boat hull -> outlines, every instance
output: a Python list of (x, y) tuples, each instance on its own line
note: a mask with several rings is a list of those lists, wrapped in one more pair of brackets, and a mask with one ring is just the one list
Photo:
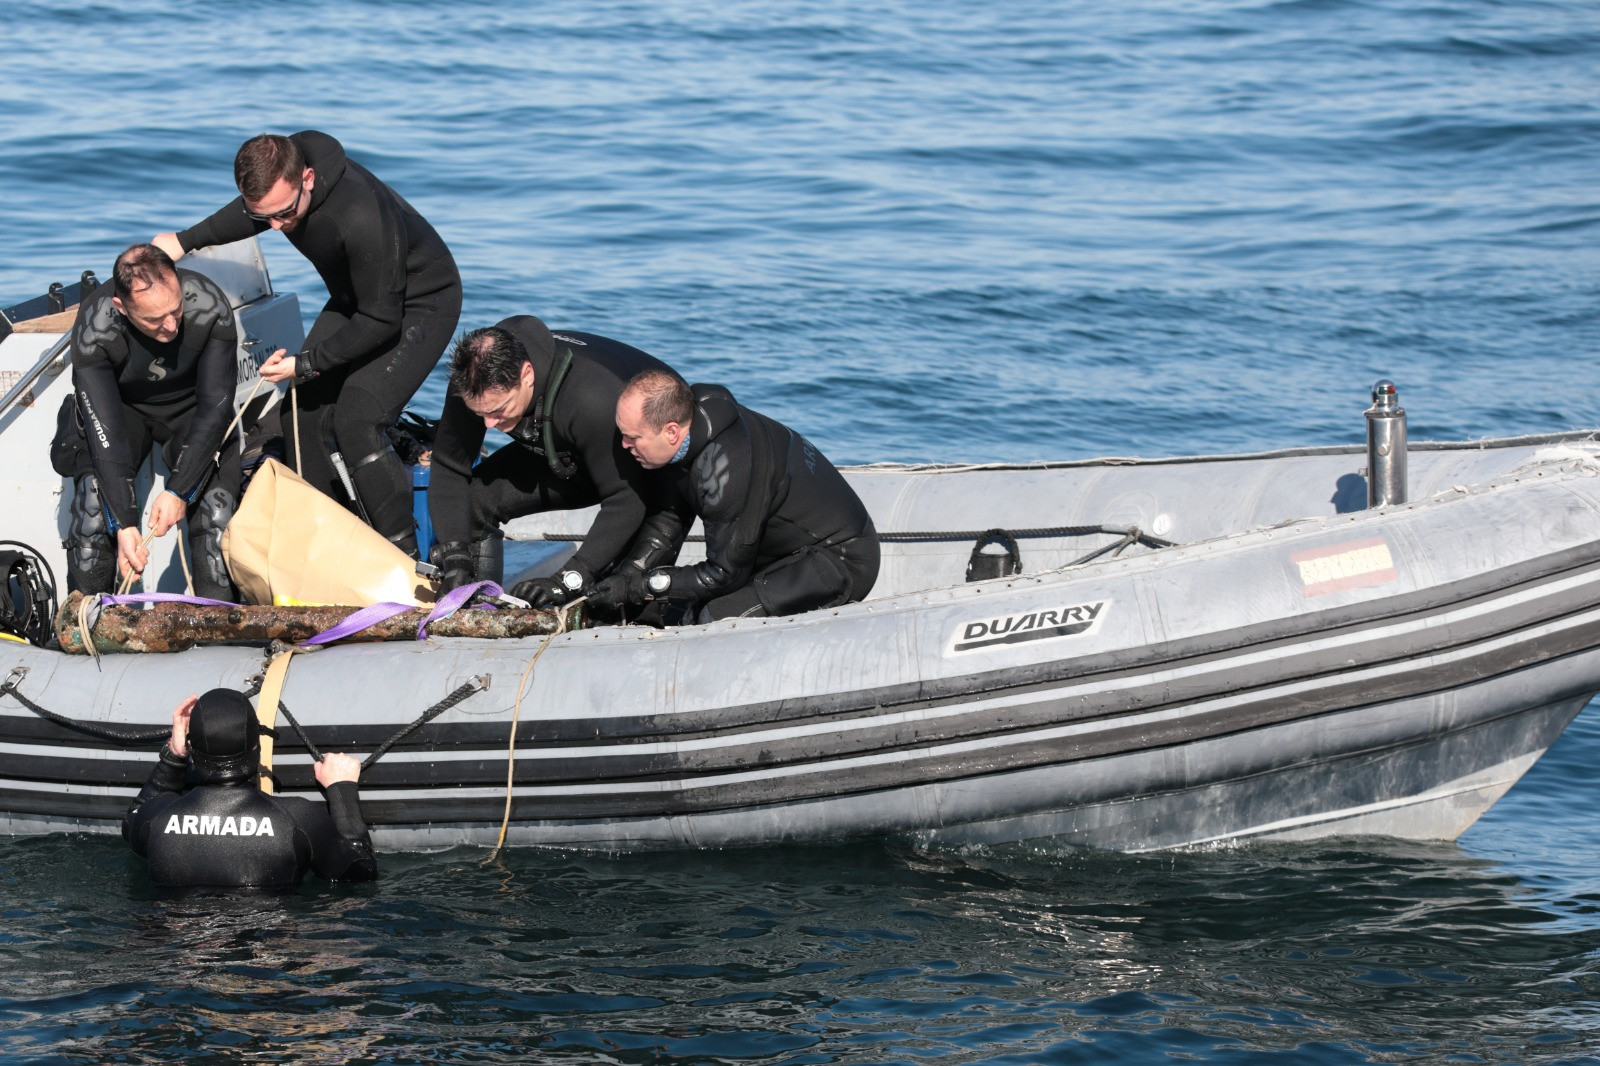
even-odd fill
[[(843, 469), (885, 536), (879, 580), (867, 602), (791, 618), (741, 619), (668, 631), (613, 626), (542, 638), (346, 645), (295, 658), (282, 697), (315, 749), (366, 755), (398, 740), (361, 779), (362, 806), (380, 848), (435, 848), (505, 839), (520, 844), (615, 850), (758, 846), (889, 835), (953, 845), (1041, 840), (1129, 851), (1353, 834), (1452, 840), (1509, 788), (1600, 688), (1600, 447), (1592, 433), (1410, 446), (1408, 503), (1371, 509), (1362, 447), (1308, 448), (1243, 456), (966, 466), (877, 465)], [(260, 647), (211, 647), (170, 654), (81, 657), (0, 641), (0, 770), (0, 832), (113, 831), (153, 763), (156, 744), (113, 744), (34, 716), (22, 699), (73, 719), (160, 732), (183, 697), (218, 685), (246, 690), (265, 665)], [(61, 575), (70, 488), (47, 464), (56, 413), (71, 387), (55, 334), (0, 337), (0, 374), (20, 375), (0, 418), (7, 459), (0, 480), (8, 537), (29, 541)], [(257, 353), (294, 345), (299, 328), (294, 296), (273, 294), (253, 241), (195, 260), (227, 290), (241, 320), (240, 395), (255, 386)], [(974, 536), (997, 527), (1019, 533), (1023, 574), (966, 583)], [(593, 510), (521, 517), (507, 535), (543, 542), (548, 569), (592, 521)], [(285, 792), (315, 795), (308, 746), (280, 722), (274, 767)], [(147, 586), (178, 592), (184, 578), (168, 537), (154, 542)], [(473, 677), (490, 684), (411, 732), (406, 727)], [(155, 456), (139, 484), (152, 492), (162, 466)]]
[[(1082, 567), (941, 588), (785, 619), (747, 619), (667, 631), (610, 626), (541, 640), (447, 640), (334, 648), (296, 659), (283, 698), (319, 749), (368, 753), (472, 676), (491, 685), (408, 736), (363, 777), (363, 808), (381, 847), (430, 848), (497, 840), (510, 782), (510, 843), (613, 850), (761, 846), (892, 834), (951, 844), (1045, 840), (1127, 851), (1352, 834), (1454, 839), (1529, 767), (1600, 687), (1600, 507), (1589, 467), (1566, 461), (1417, 504), (1296, 523)], [(121, 751), (30, 716), (0, 696), (0, 807), (12, 832), (113, 827), (150, 765), (150, 751)], [(55, 711), (101, 721), (158, 725), (182, 695), (217, 684), (243, 688), (263, 663), (256, 648), (219, 648), (88, 660), (21, 646), (0, 656), (28, 668), (18, 690)], [(280, 725), (277, 768), (287, 791), (312, 789), (306, 749)]]

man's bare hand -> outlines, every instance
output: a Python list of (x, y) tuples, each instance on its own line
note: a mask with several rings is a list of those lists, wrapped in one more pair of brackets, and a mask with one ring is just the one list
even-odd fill
[(270, 382), (275, 384), (294, 379), (298, 359), (294, 356), (288, 355), (285, 349), (278, 349), (261, 364), (260, 371), (261, 377)]
[(119, 575), (126, 577), (130, 572), (141, 576), (148, 562), (149, 554), (143, 542), (143, 536), (137, 528), (124, 528), (117, 531), (117, 558)]
[(185, 517), (187, 506), (182, 498), (170, 492), (163, 491), (151, 507), (149, 515), (149, 525), (155, 537), (164, 536), (174, 525)]
[(173, 754), (181, 758), (187, 756), (186, 740), (193, 711), (197, 703), (198, 695), (189, 695), (174, 711), (171, 737), (169, 747)]
[(321, 762), (314, 763), (314, 774), (320, 785), (326, 787), (339, 782), (358, 782), (361, 763), (352, 756), (342, 753), (325, 753)]
[(175, 233), (160, 233), (151, 238), (150, 243), (161, 249), (175, 262), (183, 257), (185, 253), (177, 238)]

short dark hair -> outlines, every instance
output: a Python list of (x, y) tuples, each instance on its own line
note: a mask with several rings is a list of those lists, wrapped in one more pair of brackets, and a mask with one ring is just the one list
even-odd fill
[(463, 396), (477, 396), (492, 390), (511, 389), (520, 384), (521, 365), (532, 362), (525, 346), (514, 334), (496, 325), (473, 330), (460, 338), (452, 352), (450, 389)]
[(234, 175), (236, 184), (246, 201), (258, 201), (265, 197), (280, 179), (293, 184), (298, 182), (306, 166), (304, 154), (296, 143), (288, 137), (263, 133), (249, 139), (239, 149), (234, 160)]
[(688, 424), (693, 416), (694, 396), (690, 388), (681, 377), (667, 371), (651, 369), (640, 372), (629, 381), (622, 395), (636, 395), (642, 398), (641, 413), (651, 431), (659, 432), (669, 423)]
[(176, 283), (177, 279), (175, 264), (168, 254), (154, 244), (140, 243), (131, 246), (122, 252), (115, 261), (112, 272), (113, 290), (115, 297), (125, 302), (129, 300), (136, 288), (142, 289), (168, 281)]

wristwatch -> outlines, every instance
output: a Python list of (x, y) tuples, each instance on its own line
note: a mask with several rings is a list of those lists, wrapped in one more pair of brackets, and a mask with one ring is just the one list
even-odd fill
[(576, 593), (581, 589), (584, 583), (583, 575), (576, 570), (568, 569), (557, 576), (560, 584), (567, 592)]
[(665, 594), (670, 588), (672, 583), (672, 577), (669, 570), (662, 568), (651, 572), (646, 578), (646, 585), (652, 594), (657, 595)]

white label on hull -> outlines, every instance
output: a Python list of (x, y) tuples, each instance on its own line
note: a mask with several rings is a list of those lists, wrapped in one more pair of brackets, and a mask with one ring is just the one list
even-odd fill
[(964, 621), (958, 624), (946, 647), (946, 656), (1019, 643), (1084, 635), (1096, 631), (1110, 601), (1103, 600), (1090, 603), (1021, 612)]

